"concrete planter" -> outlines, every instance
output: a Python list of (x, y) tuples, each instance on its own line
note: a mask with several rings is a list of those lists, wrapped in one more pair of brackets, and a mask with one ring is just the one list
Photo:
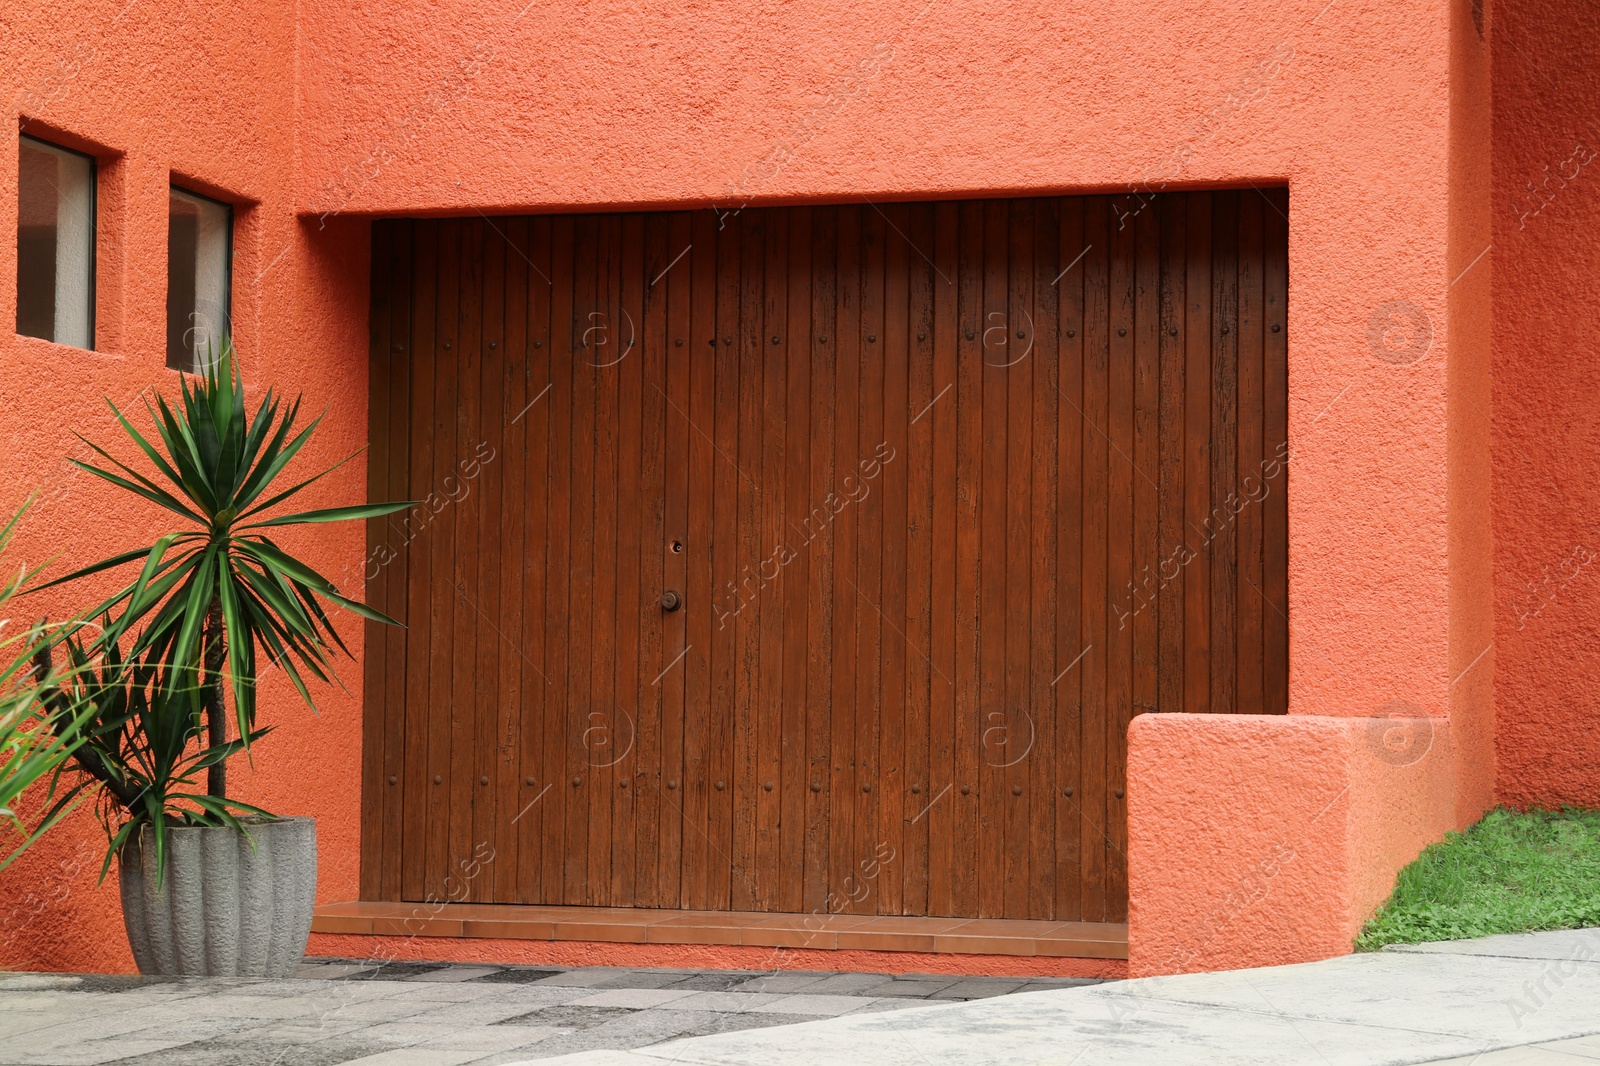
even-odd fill
[(245, 820), (249, 838), (228, 827), (195, 827), (168, 829), (165, 876), (158, 894), (153, 840), (148, 830), (130, 839), (119, 857), (121, 895), (126, 933), (141, 974), (278, 977), (291, 976), (303, 955), (311, 925), (316, 883), (315, 821), (306, 817)]

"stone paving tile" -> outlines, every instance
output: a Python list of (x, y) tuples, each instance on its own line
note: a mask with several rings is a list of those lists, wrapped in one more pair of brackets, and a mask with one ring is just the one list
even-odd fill
[[(665, 986), (674, 990), (717, 991), (730, 991), (752, 979), (748, 973), (734, 972), (707, 972), (688, 975), (676, 975), (677, 979)], [(755, 991), (757, 990), (738, 988), (742, 991)]]
[(596, 1027), (617, 1019), (639, 1013), (625, 1008), (605, 1007), (581, 1007), (568, 1004), (542, 1008), (513, 1018), (509, 1018), (498, 1024), (535, 1025), (575, 1029), (587, 1029)]
[(531, 968), (518, 967), (502, 969), (495, 973), (474, 979), (474, 984), (531, 984), (565, 972), (559, 969)]
[[(706, 1034), (783, 1023), (783, 1019), (802, 1020), (797, 1016), (764, 1015), (754, 1016), (696, 1011), (651, 1011), (627, 1011), (601, 1025), (557, 1034), (517, 1053), (524, 1058), (535, 1059), (596, 1049), (641, 1047), (680, 1037)], [(510, 1062), (516, 1058), (496, 1057), (488, 1062)]]
[(501, 998), (518, 990), (504, 985), (485, 985), (474, 982), (457, 983), (443, 982), (399, 982), (400, 994), (410, 1001), (418, 1003), (441, 1003), (481, 1002)]
[(338, 1036), (346, 1036), (356, 1031), (370, 1027), (370, 1022), (332, 1019), (321, 1019), (303, 1024), (283, 1024), (275, 1023), (257, 1027), (237, 1028), (230, 1032), (216, 1035), (214, 1039), (220, 1042), (258, 1045), (263, 1046), (308, 1044)]
[(104, 1063), (121, 1062), (132, 1056), (151, 1054), (163, 1054), (184, 1041), (119, 1038), (86, 1041), (69, 1047), (42, 1048), (19, 1053), (3, 1052), (6, 1062), (24, 1066), (99, 1066)]
[(809, 991), (812, 986), (832, 975), (825, 972), (803, 971), (799, 972), (782, 972), (750, 978), (734, 986), (729, 990), (756, 992), (767, 992), (780, 993), (795, 992), (805, 989)]
[(407, 1048), (392, 1050), (374, 1055), (346, 1061), (342, 1066), (459, 1066), (479, 1056), (478, 1052), (469, 1050), (451, 1051), (435, 1048)]
[(1106, 983), (1104, 979), (1094, 978), (1030, 978), (1025, 985), (1016, 991), (1021, 992), (1031, 992), (1094, 985)]
[(662, 1006), (671, 1002), (696, 995), (695, 990), (624, 987), (604, 990), (574, 1001), (577, 1006), (600, 1006), (645, 1009)]
[(593, 994), (591, 989), (552, 989), (528, 990), (535, 993), (503, 996), (476, 1002), (437, 1004), (428, 1010), (405, 1016), (411, 1020), (440, 1024), (455, 1024), (463, 1027), (475, 1025), (491, 1025), (508, 1023), (533, 1012), (561, 1007)]
[[(405, 997), (385, 997), (366, 1000), (351, 1000), (325, 1005), (315, 1014), (301, 1019), (303, 1024), (314, 1024), (314, 1020), (336, 1018), (342, 1021), (376, 1023), (416, 1017), (428, 1009)], [(439, 1009), (439, 1004), (432, 1009)]]
[(500, 971), (501, 967), (484, 967), (460, 965), (454, 965), (447, 967), (415, 975), (401, 979), (413, 982), (461, 982), (470, 981), (485, 977)]
[(362, 973), (372, 968), (370, 965), (356, 962), (345, 963), (327, 962), (308, 962), (299, 966), (294, 977), (301, 979), (314, 979), (331, 980)]
[(519, 1025), (494, 1025), (462, 1030), (421, 1043), (418, 1047), (439, 1047), (454, 1050), (471, 1050), (481, 1055), (529, 1046), (565, 1031), (551, 1026)]
[(958, 983), (960, 979), (955, 977), (908, 977), (896, 977), (887, 983), (873, 988), (872, 995), (876, 997), (893, 996), (904, 996), (924, 998)]
[(626, 980), (626, 975), (637, 971), (620, 971), (610, 968), (590, 967), (561, 971), (533, 983), (540, 985), (595, 987), (612, 986), (617, 980)]
[(116, 1066), (341, 1066), (351, 1060), (374, 1054), (389, 1049), (361, 1043), (353, 1037), (337, 1037), (310, 1044), (279, 1047), (225, 1043), (221, 1041), (202, 1041), (136, 1054), (116, 1062)]
[(300, 1018), (316, 1014), (319, 1010), (316, 1000), (309, 996), (289, 997), (249, 996), (237, 994), (231, 991), (225, 993), (205, 997), (203, 1013), (212, 1018), (250, 1018), (277, 1019)]
[(408, 1021), (382, 1023), (361, 1029), (352, 1035), (361, 1042), (387, 1048), (407, 1047), (434, 1041), (465, 1032), (467, 1027)]
[(929, 998), (942, 1000), (953, 999), (965, 1000), (969, 999), (986, 998), (1018, 991), (1027, 983), (1021, 979), (1010, 979), (975, 977), (960, 980), (931, 994)]
[(837, 973), (825, 977), (807, 988), (807, 992), (821, 994), (865, 994), (893, 979), (888, 975), (864, 973)]
[(373, 965), (360, 973), (348, 975), (347, 980), (380, 980), (391, 981), (448, 968), (449, 964), (394, 961)]
[(696, 992), (687, 997), (660, 1004), (658, 1010), (694, 1010), (733, 1013), (741, 1013), (763, 1005), (771, 1004), (781, 998), (775, 994), (738, 992)]
[(854, 996), (802, 993), (779, 995), (770, 1003), (751, 1008), (754, 1012), (802, 1015), (814, 1017), (823, 1016), (835, 1016), (858, 1010), (866, 1004), (877, 1002), (877, 1000)]

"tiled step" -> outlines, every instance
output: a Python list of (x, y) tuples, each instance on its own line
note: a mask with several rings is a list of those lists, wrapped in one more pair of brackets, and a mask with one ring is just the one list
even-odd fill
[(1127, 924), (1001, 919), (984, 919), (836, 914), (830, 915), (481, 904), (346, 902), (319, 906), (312, 927), (315, 933), (399, 936), (490, 938), (654, 944), (740, 945), (768, 947), (1054, 957), (1126, 960)]

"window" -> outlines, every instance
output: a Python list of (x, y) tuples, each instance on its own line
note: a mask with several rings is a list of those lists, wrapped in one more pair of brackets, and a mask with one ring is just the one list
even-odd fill
[(232, 211), (228, 205), (172, 187), (169, 202), (167, 325), (167, 367), (192, 372), (204, 369), (209, 359), (215, 359), (230, 331)]
[(17, 333), (86, 349), (93, 347), (95, 219), (95, 163), (90, 157), (22, 135), (19, 168)]

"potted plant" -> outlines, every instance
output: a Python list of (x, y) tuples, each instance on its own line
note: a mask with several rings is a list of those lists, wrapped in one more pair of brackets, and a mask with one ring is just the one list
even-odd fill
[(100, 561), (39, 588), (137, 564), (138, 573), (90, 612), (106, 622), (94, 637), (65, 641), (77, 675), (71, 691), (96, 709), (90, 740), (73, 753), (83, 787), (100, 789), (112, 856), (119, 862), (125, 926), (141, 972), (255, 976), (287, 975), (304, 953), (315, 890), (315, 831), (311, 818), (281, 818), (227, 796), (226, 762), (265, 734), (256, 725), (256, 685), (262, 667), (280, 669), (308, 706), (315, 707), (306, 681), (329, 681), (335, 649), (349, 653), (323, 607), (329, 603), (365, 618), (395, 623), (337, 590), (331, 582), (271, 538), (279, 528), (380, 517), (408, 504), (368, 504), (282, 514), (272, 512), (342, 463), (284, 488), (281, 476), (321, 422), (318, 417), (296, 433), (300, 399), (285, 405), (269, 390), (252, 417), (246, 414), (243, 379), (229, 343), (200, 376), (183, 378), (178, 404), (145, 403), (157, 437), (151, 442), (108, 400), (125, 435), (154, 469), (144, 474), (85, 440), (108, 467), (74, 461), (79, 468), (164, 509), (179, 525), (148, 545)]

